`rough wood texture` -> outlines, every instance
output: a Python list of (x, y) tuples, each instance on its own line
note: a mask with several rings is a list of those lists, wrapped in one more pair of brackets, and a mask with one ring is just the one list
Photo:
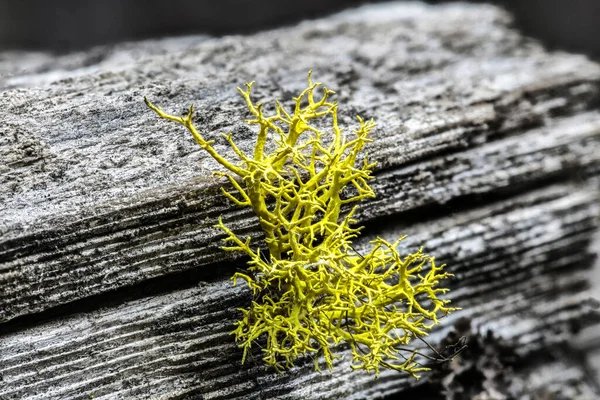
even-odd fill
[[(288, 375), (275, 375), (254, 362), (240, 369), (239, 363), (240, 353), (229, 334), (237, 309), (249, 300), (248, 292), (241, 286), (235, 288), (227, 281), (218, 280), (191, 287), (49, 322), (5, 336), (3, 350), (4, 362), (0, 370), (5, 385), (0, 394), (7, 398), (19, 398), (35, 394), (57, 398), (77, 398), (86, 393), (127, 398), (149, 396), (176, 398), (201, 393), (204, 398), (234, 399), (257, 398), (345, 398), (378, 397), (387, 392), (394, 392), (415, 384), (412, 379), (389, 372), (383, 373), (379, 380), (360, 373), (349, 374), (349, 358), (340, 359), (334, 373), (322, 375), (313, 372), (311, 360)], [(451, 298), (465, 309), (447, 318), (442, 329), (431, 336), (435, 342), (462, 316), (468, 316), (481, 331), (492, 329), (496, 334), (516, 342), (516, 348), (522, 357), (552, 343), (560, 343), (570, 336), (571, 324), (575, 321), (591, 323), (597, 320), (586, 300), (589, 294), (584, 290), (590, 255), (586, 250), (589, 234), (595, 223), (594, 216), (598, 214), (598, 195), (583, 191), (572, 194), (577, 187), (555, 186), (472, 211), (438, 220), (436, 229), (423, 225), (414, 227), (408, 246), (422, 243), (452, 265), (456, 275)], [(394, 226), (378, 232), (385, 238), (400, 234)], [(302, 391), (295, 390), (301, 380)]]
[[(233, 288), (227, 280), (242, 261), (218, 249), (221, 234), (212, 227), (219, 214), (235, 232), (260, 237), (253, 214), (225, 203), (216, 190), (221, 184), (209, 175), (218, 166), (197, 148), (181, 127), (161, 121), (144, 107), (140, 97), (146, 95), (163, 108), (182, 112), (189, 103), (197, 104), (197, 123), (222, 151), (229, 152), (217, 133), (231, 131), (242, 149), (252, 146), (253, 133), (241, 123), (248, 114), (233, 87), (256, 78), (254, 97), (266, 103), (275, 98), (287, 100), (303, 87), (307, 69), (337, 92), (342, 123), (350, 125), (356, 112), (380, 123), (368, 153), (379, 162), (374, 185), (378, 198), (363, 206), (359, 219), (367, 226), (361, 244), (374, 236), (412, 235), (402, 245), (410, 249), (422, 244), (456, 274), (450, 296), (463, 310), (449, 317), (430, 340), (437, 344), (463, 316), (470, 319), (473, 329), (490, 330), (510, 342), (519, 358), (519, 381), (524, 382), (547, 365), (533, 362), (534, 355), (569, 341), (578, 328), (598, 321), (587, 287), (592, 255), (588, 249), (600, 215), (600, 114), (596, 109), (600, 83), (600, 67), (580, 56), (548, 52), (507, 27), (508, 15), (490, 6), (459, 5), (431, 6), (410, 3), (372, 6), (292, 27), (248, 36), (216, 39), (191, 37), (120, 45), (62, 57), (26, 54), (0, 58), (0, 193), (0, 393), (0, 398), (80, 398), (93, 393), (96, 398), (374, 398), (414, 389), (415, 381), (387, 372), (378, 380), (361, 373), (349, 374), (347, 356), (333, 372), (320, 375), (310, 371), (310, 360), (286, 375), (275, 375), (252, 362), (240, 369), (240, 354), (228, 333), (248, 295), (244, 287)], [(582, 366), (573, 362), (573, 376), (585, 376)], [(576, 391), (592, 390), (582, 380)], [(564, 393), (565, 385), (558, 384), (555, 393)], [(526, 384), (514, 393), (527, 394)]]

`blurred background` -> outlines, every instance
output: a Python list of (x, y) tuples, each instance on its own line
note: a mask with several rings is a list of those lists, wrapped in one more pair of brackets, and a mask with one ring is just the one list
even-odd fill
[[(266, 0), (173, 0), (169, 1), (147, 0), (109, 0), (99, 1), (65, 0), (0, 0), (0, 50), (15, 49), (47, 50), (62, 52), (84, 49), (91, 46), (145, 38), (200, 33), (219, 35), (250, 32), (297, 22), (303, 19), (316, 17), (369, 2), (365, 0), (288, 0), (284, 1)], [(527, 35), (535, 37), (544, 42), (547, 47), (585, 53), (596, 59), (600, 59), (600, 0), (496, 0), (488, 2), (500, 5), (512, 12), (515, 17), (515, 25)]]

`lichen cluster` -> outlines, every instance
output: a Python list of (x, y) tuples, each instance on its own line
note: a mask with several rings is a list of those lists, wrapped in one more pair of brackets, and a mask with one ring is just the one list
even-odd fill
[[(328, 100), (334, 92), (324, 88), (320, 99), (316, 100), (313, 93), (321, 84), (312, 82), (309, 72), (308, 86), (295, 100), (294, 110), (290, 113), (277, 101), (274, 115), (265, 116), (261, 104), (251, 101), (252, 83), (248, 83), (245, 90), (238, 88), (254, 118), (246, 122), (259, 127), (253, 156), (249, 156), (237, 147), (231, 135), (224, 135), (239, 159), (236, 163), (225, 160), (199, 132), (192, 123), (193, 106), (185, 117), (168, 115), (146, 100), (147, 105), (161, 117), (181, 123), (190, 131), (198, 144), (230, 172), (217, 174), (228, 179), (234, 192), (221, 189), (225, 196), (239, 206), (248, 206), (253, 209), (264, 232), (267, 252), (251, 247), (250, 238), (240, 238), (220, 221), (217, 226), (225, 232), (228, 251), (242, 251), (249, 257), (247, 273), (235, 273), (233, 280), (243, 279), (254, 293), (254, 298), (233, 332), (244, 353), (243, 361), (254, 342), (264, 338), (263, 361), (278, 370), (293, 366), (296, 359), (305, 354), (313, 354), (317, 370), (319, 355), (323, 356), (328, 368), (333, 367), (333, 346), (343, 342), (349, 344), (353, 357), (352, 368), (379, 373), (381, 367), (407, 372), (416, 377), (418, 372), (425, 370), (415, 359), (417, 352), (403, 348), (414, 338), (424, 336), (438, 321), (438, 316), (455, 310), (437, 296), (448, 290), (438, 287), (439, 281), (450, 276), (421, 250), (402, 257), (396, 249), (402, 237), (392, 244), (380, 238), (373, 241), (371, 250), (365, 254), (356, 253), (351, 243), (361, 229), (352, 227), (357, 206), (345, 206), (376, 196), (368, 183), (374, 163), (369, 163), (366, 155), (358, 161), (375, 123), (358, 117), (358, 128), (346, 136), (338, 126), (337, 104)], [(329, 129), (318, 129), (313, 120), (326, 119)]]

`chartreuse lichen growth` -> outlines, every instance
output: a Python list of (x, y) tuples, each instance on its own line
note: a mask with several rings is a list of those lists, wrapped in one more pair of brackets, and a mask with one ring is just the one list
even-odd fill
[[(246, 123), (259, 127), (253, 155), (245, 154), (234, 142), (231, 134), (223, 135), (239, 159), (234, 163), (218, 153), (192, 123), (193, 105), (185, 117), (168, 115), (145, 99), (147, 105), (161, 117), (183, 124), (191, 133), (198, 144), (229, 171), (216, 173), (231, 182), (233, 193), (222, 188), (223, 194), (238, 206), (253, 208), (264, 234), (267, 252), (251, 246), (250, 238), (240, 238), (219, 220), (218, 227), (226, 233), (227, 251), (241, 251), (249, 257), (247, 273), (236, 273), (232, 279), (245, 281), (255, 295), (252, 304), (242, 310), (243, 316), (233, 333), (243, 350), (243, 361), (254, 342), (265, 339), (262, 351), (264, 363), (278, 370), (291, 367), (299, 356), (312, 353), (318, 371), (318, 356), (322, 355), (328, 368), (332, 369), (334, 357), (332, 346), (347, 342), (353, 355), (352, 368), (378, 372), (382, 367), (406, 372), (416, 377), (418, 372), (428, 370), (416, 361), (417, 352), (404, 348), (412, 339), (423, 337), (438, 321), (438, 317), (455, 309), (448, 306), (449, 301), (437, 298), (448, 289), (438, 288), (439, 281), (451, 276), (420, 250), (402, 257), (396, 249), (403, 237), (392, 243), (380, 238), (373, 241), (369, 252), (362, 255), (353, 250), (352, 242), (361, 229), (352, 227), (357, 206), (347, 206), (376, 196), (368, 183), (375, 163), (369, 163), (366, 155), (359, 159), (375, 123), (358, 117), (358, 128), (346, 136), (338, 125), (337, 104), (328, 100), (334, 92), (325, 88), (320, 99), (315, 99), (314, 92), (321, 84), (312, 82), (309, 72), (307, 88), (296, 98), (294, 110), (289, 112), (277, 101), (274, 115), (265, 115), (261, 103), (254, 103), (251, 98), (252, 83), (248, 83), (245, 90), (238, 88), (253, 117)], [(327, 129), (318, 128), (314, 122), (327, 122)]]

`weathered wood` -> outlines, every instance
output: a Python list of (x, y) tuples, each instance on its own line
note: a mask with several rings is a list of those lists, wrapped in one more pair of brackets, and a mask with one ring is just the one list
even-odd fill
[[(252, 360), (242, 369), (239, 364), (241, 355), (230, 334), (232, 321), (237, 317), (236, 308), (244, 305), (250, 299), (244, 286), (233, 287), (229, 281), (217, 281), (96, 311), (42, 324), (4, 337), (0, 370), (4, 385), (0, 390), (0, 397), (9, 399), (21, 397), (75, 399), (87, 393), (110, 398), (153, 397), (180, 398), (185, 395), (201, 393), (204, 398), (234, 399), (257, 398), (349, 398), (376, 398), (387, 391), (396, 392), (415, 384), (412, 379), (387, 371), (375, 382), (370, 375), (359, 373), (349, 374), (349, 357), (338, 360), (334, 372), (321, 375), (314, 372), (310, 360), (287, 375), (274, 375)], [(440, 228), (415, 227), (416, 234), (403, 245), (410, 247), (423, 243), (430, 250), (449, 262), (456, 275), (450, 297), (465, 309), (448, 317), (441, 329), (432, 334), (431, 339), (435, 343), (462, 315), (471, 318), (473, 326), (483, 331), (490, 329), (503, 338), (516, 341), (516, 350), (522, 357), (552, 343), (559, 343), (570, 336), (571, 323), (578, 321), (592, 323), (598, 320), (587, 301), (589, 293), (582, 291), (591, 259), (586, 248), (598, 214), (598, 193), (581, 191), (574, 187), (556, 186), (438, 221)], [(377, 233), (384, 237), (398, 236), (397, 228), (393, 226)], [(302, 389), (296, 390), (300, 380)], [(360, 243), (365, 244), (368, 234)]]
[(355, 113), (375, 118), (379, 124), (368, 154), (379, 163), (373, 185), (378, 198), (364, 204), (357, 218), (366, 228), (357, 249), (377, 234), (394, 238), (409, 233), (402, 246), (413, 249), (422, 244), (456, 275), (449, 295), (463, 310), (452, 315), (429, 339), (437, 344), (461, 317), (471, 318), (473, 326), (510, 339), (525, 365), (519, 379), (528, 382), (532, 354), (570, 340), (573, 328), (599, 320), (588, 299), (589, 242), (598, 226), (600, 175), (600, 113), (595, 109), (600, 89), (600, 66), (578, 56), (549, 52), (507, 27), (509, 17), (494, 7), (468, 4), (436, 6), (409, 3), (371, 6), (291, 27), (252, 35), (220, 38), (194, 37), (135, 43), (95, 49), (97, 63), (90, 65), (90, 52), (61, 56), (22, 54), (0, 59), (0, 166), (0, 398), (79, 398), (88, 394), (108, 398), (376, 398), (410, 389), (415, 381), (386, 371), (378, 380), (361, 373), (348, 374), (349, 356), (338, 361), (339, 369), (320, 375), (312, 372), (310, 359), (288, 374), (275, 375), (256, 362), (240, 368), (240, 354), (228, 333), (249, 294), (226, 281), (241, 261), (218, 249), (222, 235), (213, 226), (219, 215), (236, 233), (261, 237), (253, 214), (226, 203), (216, 189), (223, 183), (213, 179), (210, 171), (220, 168), (200, 150), (182, 128), (158, 119), (140, 101), (144, 94), (165, 109), (183, 112), (189, 103), (197, 104), (197, 123), (208, 138), (216, 138), (219, 150), (231, 154), (217, 133), (231, 131), (242, 149), (250, 149), (254, 135), (241, 121), (248, 115), (234, 87), (256, 78), (254, 98), (269, 104), (275, 97), (288, 102), (303, 86), (307, 69), (314, 68), (313, 77), (336, 90), (342, 124), (352, 126)]
[[(5, 243), (1, 300), (4, 306), (0, 313), (0, 319), (8, 319), (161, 275), (231, 258), (231, 254), (218, 250), (221, 232), (213, 227), (217, 214), (237, 232), (259, 235), (256, 219), (249, 210), (240, 210), (224, 203), (211, 185), (195, 189), (188, 184), (168, 192), (162, 190), (143, 194), (141, 199), (94, 218), (74, 218), (72, 222), (63, 215), (53, 218), (51, 223), (57, 228), (40, 230), (35, 227), (18, 239), (8, 239)], [(551, 126), (534, 130), (517, 137), (509, 137), (456, 154), (436, 157), (414, 164), (380, 173), (373, 186), (379, 197), (361, 209), (359, 216), (363, 221), (436, 203), (444, 203), (464, 195), (488, 193), (501, 189), (516, 191), (529, 184), (563, 175), (582, 167), (600, 164), (600, 116), (596, 113), (577, 115)]]
[[(0, 298), (5, 306), (0, 311), (0, 320), (5, 320), (164, 274), (215, 261), (227, 256), (217, 250), (220, 233), (213, 228), (214, 216), (221, 214), (237, 231), (256, 230), (256, 221), (249, 211), (235, 209), (213, 194), (220, 183), (201, 178), (209, 173), (200, 169), (198, 178), (164, 188), (149, 189), (99, 205), (92, 198), (101, 196), (118, 188), (97, 185), (97, 171), (79, 167), (72, 180), (49, 182), (36, 191), (38, 177), (31, 171), (24, 171), (15, 179), (15, 171), (9, 168), (6, 179), (22, 186), (8, 198), (5, 219), (20, 221), (6, 227), (1, 244), (3, 259), (1, 281), (5, 290)], [(600, 119), (595, 112), (575, 116), (523, 134), (493, 141), (454, 155), (443, 154), (464, 140), (460, 136), (471, 129), (449, 127), (438, 135), (430, 136), (421, 131), (426, 144), (390, 145), (383, 139), (372, 152), (382, 164), (399, 166), (380, 173), (374, 187), (378, 195), (372, 207), (363, 207), (362, 219), (410, 209), (432, 203), (443, 203), (464, 195), (488, 192), (516, 185), (531, 184), (577, 168), (599, 165), (600, 155), (596, 147), (600, 139)], [(51, 196), (47, 185), (55, 185), (56, 195), (45, 203), (31, 203), (27, 197)], [(92, 162), (91, 156), (102, 157), (114, 144), (99, 141), (93, 147), (100, 147), (100, 152), (81, 160)], [(467, 113), (465, 118), (455, 118), (454, 123), (471, 124), (478, 119)], [(20, 153), (9, 146), (4, 154), (9, 163)], [(426, 159), (401, 167), (409, 160), (422, 156), (425, 151), (430, 153)], [(90, 179), (88, 192), (78, 186), (86, 179)], [(490, 115), (488, 106), (481, 112), (475, 112), (475, 116)], [(75, 184), (79, 193), (74, 196), (68, 187)], [(132, 148), (123, 144), (123, 157)], [(73, 197), (86, 204), (73, 205)], [(36, 164), (20, 160), (26, 167)]]

